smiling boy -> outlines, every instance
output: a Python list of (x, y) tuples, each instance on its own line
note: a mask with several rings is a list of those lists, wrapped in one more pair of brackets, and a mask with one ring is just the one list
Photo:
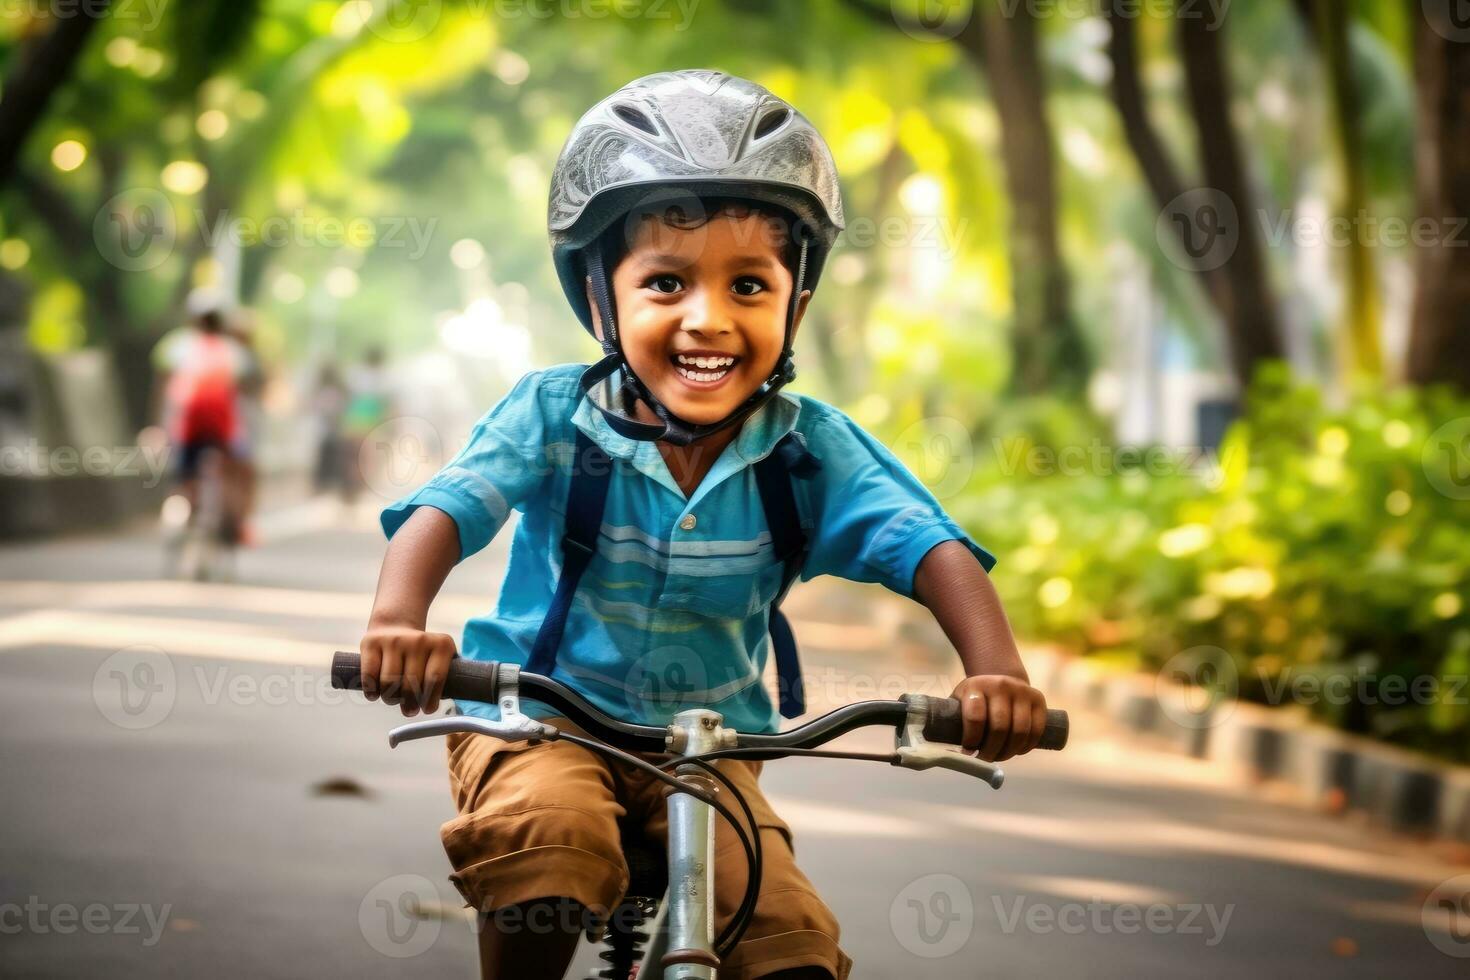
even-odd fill
[[(521, 512), (497, 609), (467, 622), (462, 647), (466, 657), (512, 662), (559, 678), (606, 712), (630, 721), (662, 726), (680, 708), (709, 707), (740, 731), (775, 731), (780, 718), (761, 677), (774, 657), (783, 715), (803, 710), (793, 645), (776, 608), (792, 578), (830, 574), (884, 586), (926, 604), (955, 646), (968, 677), (953, 692), (963, 705), (966, 747), (996, 761), (1033, 749), (1045, 728), (1045, 698), (1030, 685), (986, 569), (993, 563), (889, 452), (837, 409), (780, 391), (794, 374), (792, 345), (842, 220), (836, 173), (822, 137), (793, 108), (755, 84), (715, 72), (684, 71), (641, 78), (597, 105), (577, 124), (552, 178), (552, 250), (570, 302), (605, 353), (593, 367), (564, 366), (530, 374), (477, 425), (464, 451), (423, 488), (383, 512), (390, 543), (362, 650), (363, 689), (410, 714), (437, 709), (455, 641), (425, 630), (428, 607), (454, 564), (485, 546), (514, 510)], [(667, 829), (660, 788), (569, 742), (505, 743), (482, 734), (451, 737), (449, 766), (458, 815), (441, 829), (458, 889), (488, 919), (479, 936), (485, 977), (561, 977), (574, 951), (578, 930), (504, 927), (567, 904), (605, 915), (628, 886), (618, 826), (631, 820), (656, 839)], [(751, 804), (766, 854), (754, 919), (720, 977), (843, 978), (850, 968), (833, 914), (795, 864), (790, 833), (758, 789), (761, 764), (727, 759), (718, 763)], [(717, 833), (717, 928), (732, 916), (746, 885), (736, 837), (722, 824)], [(589, 505), (586, 489), (599, 471), (602, 498)], [(461, 710), (495, 717), (494, 705), (464, 704)], [(579, 546), (575, 526), (591, 522), (591, 540)], [(546, 718), (551, 710), (531, 702), (527, 713)]]

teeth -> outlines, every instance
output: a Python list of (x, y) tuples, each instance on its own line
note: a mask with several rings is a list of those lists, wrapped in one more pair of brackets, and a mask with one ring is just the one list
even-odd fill
[(730, 367), (734, 363), (735, 358), (726, 356), (706, 357), (708, 356), (691, 357), (681, 354), (676, 356), (677, 361), (680, 365), (696, 367), (703, 369), (721, 369)]
[(728, 369), (723, 369), (709, 372), (692, 370), (681, 366), (676, 368), (682, 376), (697, 382), (704, 382), (717, 380), (728, 373)]

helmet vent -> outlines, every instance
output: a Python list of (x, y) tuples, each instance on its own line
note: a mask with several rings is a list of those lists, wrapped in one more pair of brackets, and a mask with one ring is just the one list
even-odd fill
[(759, 140), (769, 135), (784, 124), (791, 115), (790, 110), (783, 107), (767, 113), (760, 121), (754, 134), (754, 139)]
[(640, 109), (634, 106), (626, 104), (619, 104), (613, 107), (614, 113), (626, 123), (650, 135), (659, 136), (657, 128), (651, 119)]

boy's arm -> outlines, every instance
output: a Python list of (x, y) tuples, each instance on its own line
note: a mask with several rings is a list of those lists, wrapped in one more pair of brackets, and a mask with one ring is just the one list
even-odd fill
[(384, 703), (399, 705), (404, 716), (437, 710), (450, 661), (456, 656), (456, 645), (451, 635), (425, 632), (428, 609), (462, 552), (457, 526), (447, 514), (431, 506), (418, 506), (392, 537), (383, 562), (368, 628), (360, 643), (363, 691), (369, 700), (377, 700), (380, 694)]
[(978, 749), (980, 757), (997, 762), (1035, 749), (1046, 726), (1046, 702), (1041, 692), (1031, 687), (994, 585), (972, 552), (961, 541), (950, 540), (931, 548), (919, 563), (914, 578), (914, 596), (929, 609), (957, 651), (968, 676), (951, 695), (961, 702), (964, 725), (964, 749)]

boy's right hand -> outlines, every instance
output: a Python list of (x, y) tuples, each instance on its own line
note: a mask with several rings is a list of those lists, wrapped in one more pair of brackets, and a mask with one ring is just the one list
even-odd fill
[(404, 717), (412, 717), (420, 712), (433, 713), (438, 709), (450, 662), (458, 655), (452, 636), (404, 626), (371, 626), (360, 641), (362, 689), (368, 700), (382, 699), (386, 704), (399, 706)]

